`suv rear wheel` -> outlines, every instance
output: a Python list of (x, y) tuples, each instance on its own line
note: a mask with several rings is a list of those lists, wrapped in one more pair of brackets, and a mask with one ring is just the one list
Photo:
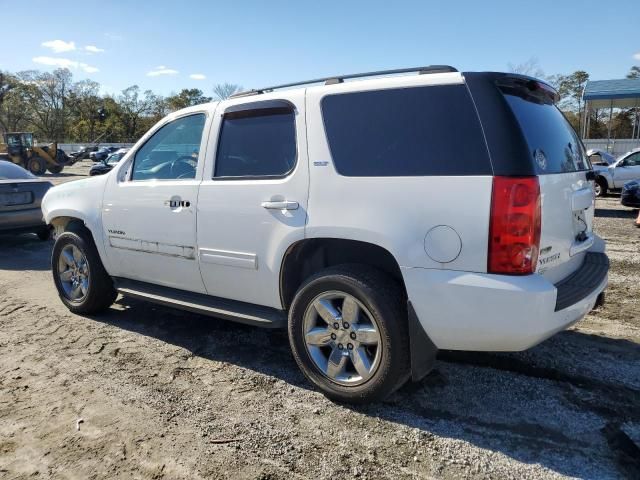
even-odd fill
[(299, 289), (293, 301), (289, 317), (289, 339), (295, 359), (305, 376), (329, 398), (338, 401), (352, 403), (363, 403), (382, 400), (403, 384), (409, 378), (409, 344), (406, 309), (403, 292), (397, 282), (376, 269), (359, 265), (343, 265), (326, 269), (308, 279)]
[(69, 231), (62, 233), (55, 241), (52, 256), (52, 270), (55, 284), (62, 302), (74, 313), (83, 314), (92, 314), (108, 308), (113, 302), (117, 296), (112, 280), (104, 268), (90, 234), (85, 231)]

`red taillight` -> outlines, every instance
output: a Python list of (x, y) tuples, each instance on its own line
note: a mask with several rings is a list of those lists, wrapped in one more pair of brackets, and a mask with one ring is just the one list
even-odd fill
[(488, 273), (509, 274), (529, 274), (535, 271), (538, 257), (541, 227), (541, 206), (539, 182), (537, 177), (494, 177), (493, 184), (489, 238)]

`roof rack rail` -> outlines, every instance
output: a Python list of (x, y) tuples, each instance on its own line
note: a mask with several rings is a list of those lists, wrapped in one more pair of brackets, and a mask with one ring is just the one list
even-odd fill
[(388, 75), (417, 72), (420, 74), (428, 74), (454, 72), (458, 72), (457, 68), (447, 65), (432, 65), (426, 66), (410, 68), (386, 70), (344, 75), (326, 77), (322, 78), (304, 81), (285, 84), (239, 92), (232, 95), (228, 98), (235, 98), (260, 94), (280, 89), (310, 84), (321, 83), (328, 85), (342, 83), (347, 79), (370, 77)]

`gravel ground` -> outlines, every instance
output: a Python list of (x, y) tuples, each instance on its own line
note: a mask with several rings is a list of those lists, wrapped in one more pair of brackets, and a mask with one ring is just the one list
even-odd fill
[[(640, 477), (640, 460), (634, 439), (640, 424), (640, 230), (631, 226), (633, 211), (621, 207), (616, 197), (597, 200), (596, 231), (607, 239), (611, 270), (606, 304), (569, 330), (528, 351), (515, 354), (441, 352), (435, 370), (420, 383), (408, 385), (384, 403), (356, 408), (334, 404), (310, 388), (291, 358), (285, 332), (261, 330), (121, 298), (106, 315), (88, 318), (70, 314), (57, 298), (48, 265), (52, 244), (29, 235), (0, 237), (0, 478), (142, 478), (234, 478), (247, 479), (314, 478), (506, 478), (541, 479), (574, 477), (599, 479)], [(52, 180), (57, 183), (85, 176), (90, 163), (80, 162)]]

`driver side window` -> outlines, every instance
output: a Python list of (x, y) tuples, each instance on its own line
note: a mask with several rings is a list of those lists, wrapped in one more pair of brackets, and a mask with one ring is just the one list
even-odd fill
[(640, 166), (640, 153), (636, 153), (636, 154), (631, 155), (624, 160), (623, 165), (629, 167)]
[(195, 178), (203, 130), (206, 118), (204, 114), (196, 114), (179, 118), (165, 125), (155, 132), (135, 154), (132, 171), (131, 180), (141, 181), (148, 180), (164, 180), (191, 179)]

